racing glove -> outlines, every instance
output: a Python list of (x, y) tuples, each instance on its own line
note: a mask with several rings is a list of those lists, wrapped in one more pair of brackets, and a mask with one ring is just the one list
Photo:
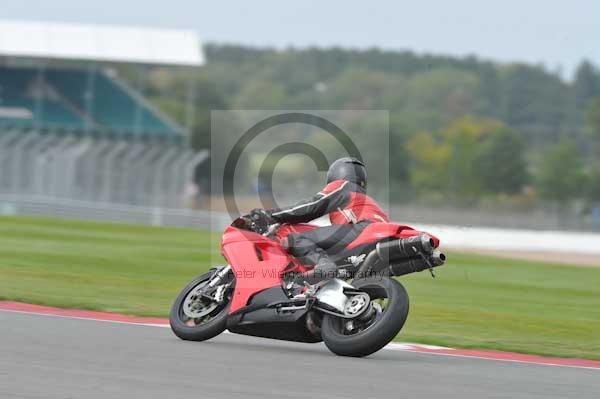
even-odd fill
[(260, 208), (256, 208), (250, 211), (249, 216), (252, 221), (255, 225), (258, 232), (263, 233), (268, 230), (269, 225), (276, 223), (276, 220), (272, 216), (270, 211)]

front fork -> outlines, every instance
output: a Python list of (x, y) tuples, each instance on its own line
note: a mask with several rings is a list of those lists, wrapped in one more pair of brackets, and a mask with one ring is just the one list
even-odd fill
[(219, 303), (223, 301), (227, 288), (232, 284), (221, 284), (231, 270), (231, 265), (226, 265), (219, 270), (213, 275), (206, 286), (206, 288), (201, 294), (204, 298), (215, 301)]
[(227, 275), (231, 269), (231, 265), (227, 265), (224, 267), (215, 274), (211, 279), (208, 284), (208, 287), (213, 288), (219, 284)]

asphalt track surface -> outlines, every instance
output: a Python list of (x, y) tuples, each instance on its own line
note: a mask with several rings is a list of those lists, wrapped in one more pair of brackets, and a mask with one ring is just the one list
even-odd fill
[(262, 398), (394, 398), (398, 397), (447, 399), (498, 398), (600, 398), (600, 370), (507, 362), (388, 350), (383, 350), (367, 358), (359, 359), (338, 357), (332, 354), (321, 344), (300, 344), (225, 334), (205, 343), (185, 342), (178, 339), (166, 328), (6, 312), (0, 312), (0, 398)]

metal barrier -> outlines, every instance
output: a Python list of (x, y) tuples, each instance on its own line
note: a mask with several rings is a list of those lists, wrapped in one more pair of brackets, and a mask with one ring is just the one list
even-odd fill
[(179, 144), (147, 139), (106, 139), (81, 136), (15, 131), (0, 131), (0, 193), (66, 198), (87, 201), (173, 208), (189, 208), (197, 190), (193, 181), (194, 169), (208, 158), (208, 151), (195, 152)]
[[(230, 223), (230, 217), (225, 213), (204, 211), (123, 205), (46, 197), (0, 194), (0, 215), (24, 215), (58, 217), (60, 218), (165, 226), (187, 227), (220, 232)], [(443, 225), (425, 225), (408, 223), (417, 229), (430, 232), (437, 235), (442, 239), (444, 248), (507, 251), (533, 251), (547, 254), (566, 252), (575, 255), (600, 256), (600, 234), (575, 232), (553, 231), (540, 231), (509, 229), (464, 227)], [(328, 222), (323, 219), (321, 225)]]
[(54, 217), (70, 219), (152, 225), (157, 226), (187, 227), (202, 229), (210, 229), (220, 231), (231, 222), (227, 214), (196, 210), (138, 206), (86, 201), (52, 197), (0, 194), (0, 215), (21, 215)]

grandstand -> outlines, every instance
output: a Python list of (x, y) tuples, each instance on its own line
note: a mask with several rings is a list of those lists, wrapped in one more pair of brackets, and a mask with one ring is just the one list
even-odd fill
[(184, 130), (162, 115), (123, 81), (101, 69), (94, 69), (90, 72), (79, 69), (38, 69), (0, 66), (0, 126), (7, 127), (33, 128), (45, 130), (62, 130), (81, 133), (90, 132), (110, 132), (121, 135), (147, 134), (152, 135), (182, 135)]
[(181, 108), (190, 111), (186, 128), (173, 121), (145, 98), (143, 91), (119, 75), (115, 66), (123, 65), (140, 73), (153, 66), (166, 66), (176, 68), (196, 68), (202, 65), (203, 58), (199, 40), (193, 32), (90, 25), (0, 21), (0, 194), (23, 198), (40, 197), (166, 207), (185, 207), (184, 192), (193, 181), (194, 171), (207, 156), (206, 152), (197, 153), (188, 148), (187, 134), (193, 117), (193, 91)]

